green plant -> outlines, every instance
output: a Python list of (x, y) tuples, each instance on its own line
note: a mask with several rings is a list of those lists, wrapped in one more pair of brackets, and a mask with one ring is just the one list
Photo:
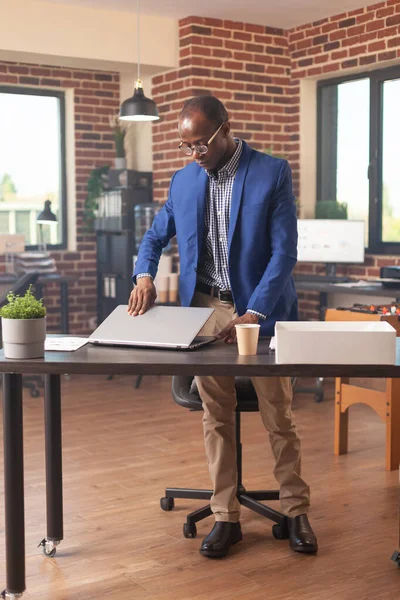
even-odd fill
[(93, 232), (94, 227), (95, 213), (98, 207), (98, 199), (104, 190), (104, 182), (110, 168), (109, 164), (92, 170), (89, 177), (87, 185), (87, 196), (84, 203), (83, 221), (84, 221), (86, 232)]
[(32, 284), (23, 297), (10, 292), (7, 296), (8, 303), (0, 309), (0, 316), (7, 319), (36, 319), (45, 317), (46, 313), (46, 309), (42, 303), (42, 299), (38, 300), (35, 298), (32, 292)]
[(264, 154), (265, 153), (276, 158), (285, 159), (283, 160), (288, 160), (287, 156), (283, 155), (284, 154), (275, 153), (273, 147), (269, 147), (264, 150)]
[(315, 219), (348, 219), (347, 204), (345, 203), (341, 203), (334, 201), (317, 201), (315, 211)]
[(111, 116), (110, 119), (110, 124), (112, 129), (114, 140), (115, 145), (116, 157), (121, 158), (125, 158), (125, 147), (124, 145), (126, 132), (127, 130), (126, 125), (123, 125), (119, 120), (118, 116)]

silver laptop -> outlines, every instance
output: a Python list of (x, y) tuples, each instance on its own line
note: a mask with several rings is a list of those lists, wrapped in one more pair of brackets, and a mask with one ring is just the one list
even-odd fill
[(188, 350), (195, 349), (215, 341), (215, 337), (196, 337), (215, 310), (211, 308), (179, 307), (155, 306), (148, 310), (145, 314), (134, 317), (128, 314), (126, 305), (120, 305), (107, 317), (88, 339), (90, 343), (102, 345), (120, 345), (164, 348), (181, 350)]

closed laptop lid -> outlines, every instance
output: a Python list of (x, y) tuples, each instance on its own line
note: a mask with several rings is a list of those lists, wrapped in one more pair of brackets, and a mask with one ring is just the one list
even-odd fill
[(120, 305), (108, 316), (89, 338), (89, 342), (105, 343), (121, 345), (130, 345), (188, 347), (215, 310), (211, 308), (183, 307), (154, 306), (144, 314), (134, 317), (128, 314), (126, 305)]

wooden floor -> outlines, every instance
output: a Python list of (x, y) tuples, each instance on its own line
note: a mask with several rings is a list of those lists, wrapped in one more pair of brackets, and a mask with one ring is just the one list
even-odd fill
[[(296, 395), (295, 414), (303, 442), (303, 471), (312, 491), (311, 520), (319, 539), (320, 550), (317, 556), (303, 556), (290, 552), (287, 541), (276, 541), (271, 535), (271, 523), (244, 508), (242, 515), (244, 539), (225, 560), (209, 560), (198, 554), (199, 545), (212, 526), (211, 518), (198, 524), (198, 538), (191, 540), (182, 538), (182, 526), (187, 512), (203, 504), (197, 501), (177, 500), (175, 510), (167, 513), (160, 510), (159, 501), (165, 486), (209, 487), (203, 444), (200, 415), (176, 406), (170, 397), (170, 378), (144, 378), (141, 390), (133, 389), (133, 378), (120, 377), (108, 382), (105, 377), (76, 377), (63, 381), (64, 485), (65, 537), (54, 559), (45, 559), (36, 546), (45, 534), (44, 448), (42, 398), (32, 399), (27, 392), (24, 402), (25, 439), (26, 501), (27, 598), (61, 600), (91, 599), (140, 600), (325, 600), (400, 599), (400, 572), (388, 558), (398, 545), (398, 472), (387, 473), (384, 468), (384, 426), (367, 406), (353, 407), (350, 429), (350, 455), (333, 457), (333, 387), (329, 384), (326, 402), (315, 404), (312, 396)], [(258, 414), (250, 414), (243, 417), (244, 479), (249, 488), (275, 488), (270, 450)], [(4, 546), (4, 525), (2, 513), (0, 555), (0, 585), (5, 583)]]

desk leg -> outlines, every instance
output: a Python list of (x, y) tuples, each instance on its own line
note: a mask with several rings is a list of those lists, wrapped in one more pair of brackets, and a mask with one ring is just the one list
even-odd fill
[(57, 546), (63, 538), (63, 501), (62, 478), (62, 436), (61, 413), (61, 390), (60, 375), (45, 375), (45, 443), (46, 465), (46, 502), (47, 524), (47, 536), (40, 544), (43, 548), (44, 555), (52, 557), (55, 555)]
[(6, 373), (3, 376), (3, 431), (4, 453), (5, 521), (6, 555), (6, 589), (1, 596), (8, 598), (20, 598), (26, 587), (25, 578), (25, 533), (24, 510), (24, 476), (23, 453), (23, 423), (22, 400), (22, 375)]

